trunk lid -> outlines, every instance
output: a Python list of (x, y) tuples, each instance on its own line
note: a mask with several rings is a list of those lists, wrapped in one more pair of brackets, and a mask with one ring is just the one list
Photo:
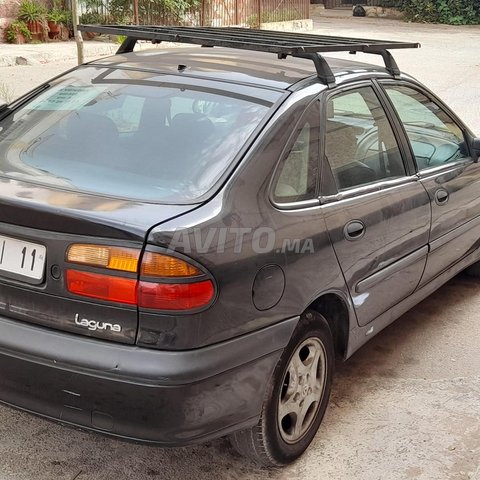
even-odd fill
[(67, 247), (74, 243), (90, 243), (142, 249), (148, 232), (152, 227), (194, 209), (195, 205), (163, 205), (116, 199), (82, 193), (72, 192), (15, 180), (2, 178), (0, 182), (0, 283), (0, 315), (14, 319), (79, 334), (131, 344), (135, 343), (138, 323), (137, 307), (133, 305), (114, 305), (104, 301), (76, 296), (67, 291), (65, 284), (66, 256)]

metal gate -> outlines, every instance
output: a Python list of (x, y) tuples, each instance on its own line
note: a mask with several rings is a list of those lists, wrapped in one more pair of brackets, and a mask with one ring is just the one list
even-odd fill
[(254, 27), (258, 27), (261, 23), (293, 20), (309, 18), (310, 13), (309, 8), (310, 4), (309, 0), (205, 0), (202, 4), (202, 25), (209, 26), (229, 26), (236, 25)]
[(136, 24), (150, 25), (229, 26), (236, 25), (240, 26), (257, 27), (262, 23), (304, 19), (310, 18), (310, 0), (185, 0), (181, 2), (176, 2), (161, 0), (81, 0), (80, 12), (82, 15), (81, 22), (85, 23)]
[(396, 1), (394, 0), (324, 0), (325, 8), (340, 8), (345, 7), (350, 8), (354, 5), (360, 4), (366, 6), (380, 6), (393, 7), (401, 5), (401, 0)]

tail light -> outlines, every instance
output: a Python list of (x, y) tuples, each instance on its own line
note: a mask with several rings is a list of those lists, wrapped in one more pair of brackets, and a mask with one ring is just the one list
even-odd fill
[(214, 284), (200, 268), (186, 261), (170, 255), (146, 251), (140, 261), (140, 251), (135, 249), (85, 244), (74, 244), (69, 247), (66, 259), (69, 263), (99, 268), (102, 273), (72, 269), (66, 271), (66, 286), (68, 291), (77, 295), (158, 310), (185, 311), (207, 307), (213, 299), (215, 294)]
[(121, 303), (135, 305), (137, 304), (137, 281), (134, 279), (128, 279), (120, 277), (81, 271), (73, 270), (68, 269), (66, 275), (67, 289), (72, 293), (83, 296), (100, 299), (117, 303)]

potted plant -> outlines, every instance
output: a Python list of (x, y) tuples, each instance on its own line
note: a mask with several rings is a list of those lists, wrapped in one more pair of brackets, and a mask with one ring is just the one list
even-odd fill
[(30, 31), (26, 23), (20, 20), (16, 20), (10, 23), (6, 29), (6, 34), (5, 32), (7, 42), (11, 43), (20, 44), (26, 43), (26, 42), (31, 40), (32, 36)]
[[(80, 16), (79, 20), (80, 24), (99, 24), (103, 23), (104, 19), (102, 15), (97, 12), (93, 12), (92, 11), (84, 13)], [(95, 32), (84, 32), (86, 38), (91, 39), (92, 39), (99, 34)]]
[(27, 25), (32, 35), (32, 39), (44, 40), (48, 33), (48, 25), (46, 21), (46, 10), (43, 5), (34, 0), (23, 0), (20, 5), (18, 19), (24, 21)]
[(50, 39), (58, 38), (61, 32), (62, 25), (65, 20), (65, 11), (54, 9), (47, 13), (47, 19), (49, 31), (48, 35)]

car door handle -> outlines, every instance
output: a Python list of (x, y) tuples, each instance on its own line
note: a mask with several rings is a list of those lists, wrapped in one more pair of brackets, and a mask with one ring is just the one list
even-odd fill
[(449, 199), (449, 192), (444, 189), (438, 189), (435, 193), (434, 198), (435, 196), (435, 202), (439, 205), (443, 205), (447, 203)]
[(344, 235), (346, 239), (351, 241), (356, 240), (362, 238), (365, 233), (366, 228), (362, 221), (356, 220), (352, 220), (345, 225), (344, 230)]

